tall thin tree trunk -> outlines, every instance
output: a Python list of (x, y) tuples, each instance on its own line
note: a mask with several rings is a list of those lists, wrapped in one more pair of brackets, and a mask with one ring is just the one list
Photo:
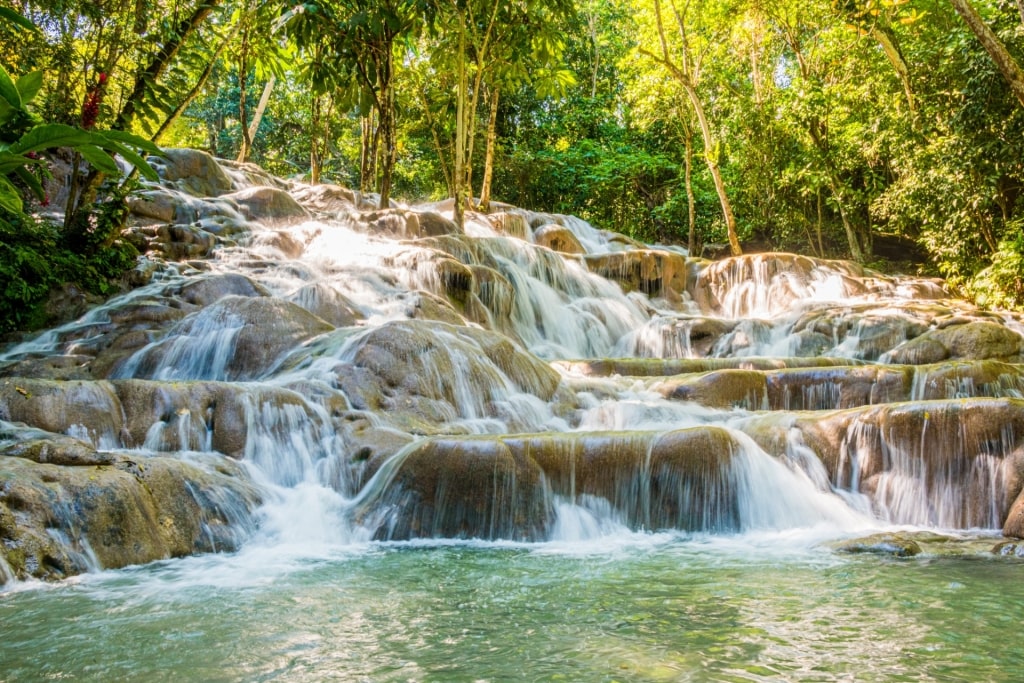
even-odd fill
[(248, 130), (247, 138), (249, 146), (243, 150), (245, 154), (240, 153), (236, 161), (243, 162), (247, 161), (249, 152), (251, 152), (251, 148), (252, 142), (255, 138), (263, 116), (268, 105), (271, 94), (276, 82), (276, 77), (271, 75), (264, 88)]
[[(743, 254), (739, 243), (736, 222), (717, 160), (715, 151), (717, 147), (693, 78), (688, 45), (682, 68), (678, 66), (671, 60), (661, 14), (661, 4), (659, 0), (654, 0), (655, 17), (663, 57), (659, 58), (644, 50), (644, 52), (665, 66), (669, 72), (683, 87), (698, 119), (704, 144), (705, 160), (712, 177), (726, 223), (727, 233), (731, 255), (736, 256)], [(677, 22), (685, 44), (686, 43), (685, 22), (677, 15)]]
[(693, 148), (692, 131), (688, 126), (685, 134), (684, 181), (687, 198), (688, 218), (688, 250), (691, 257), (699, 257), (696, 233), (696, 212), (695, 197), (692, 180), (692, 166)]
[(150, 141), (157, 143), (164, 133), (171, 127), (194, 100), (205, 86), (211, 75), (221, 54), (237, 33), (239, 24), (223, 38), (209, 59), (206, 66), (194, 85), (174, 110), (152, 136)]
[(490, 194), (493, 172), (494, 159), (497, 135), (497, 116), (500, 93), (498, 86), (493, 86), (491, 91), (490, 108), (488, 123), (484, 172), (481, 185), (480, 204), (480, 210), (485, 213), (489, 213)]
[(985, 22), (968, 0), (950, 0), (951, 4), (967, 25), (986, 51), (1010, 88), (1022, 106), (1024, 106), (1024, 73), (1016, 61), (999, 38)]
[(119, 130), (128, 130), (133, 122), (139, 104), (171, 63), (184, 43), (220, 2), (220, 0), (198, 0), (196, 7), (190, 16), (179, 23), (171, 39), (163, 45), (144, 70), (137, 74), (132, 90), (115, 120), (113, 128)]
[(457, 95), (456, 118), (456, 141), (454, 173), (454, 220), (460, 231), (464, 228), (466, 195), (466, 160), (465, 156), (466, 120), (466, 105), (468, 85), (465, 50), (466, 44), (466, 34), (465, 19), (460, 12), (459, 21), (459, 53), (457, 59)]
[(320, 184), (322, 165), (323, 159), (322, 159), (320, 138), (323, 134), (322, 119), (322, 104), (320, 95), (314, 95), (311, 102), (310, 118), (311, 128), (310, 159), (310, 179), (312, 185), (316, 185)]
[(895, 37), (889, 29), (876, 26), (871, 29), (871, 36), (878, 42), (900, 81), (903, 87), (911, 116), (916, 116), (917, 111), (915, 98), (910, 76), (909, 67), (895, 40)]

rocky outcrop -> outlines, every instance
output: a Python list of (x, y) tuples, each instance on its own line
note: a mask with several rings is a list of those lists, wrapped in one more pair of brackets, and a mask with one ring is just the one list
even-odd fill
[(591, 272), (619, 283), (625, 291), (639, 291), (653, 297), (663, 297), (673, 300), (678, 300), (682, 292), (687, 290), (689, 271), (686, 257), (674, 252), (646, 249), (648, 250), (633, 250), (603, 254), (592, 254), (584, 257)]
[(561, 253), (575, 255), (581, 255), (587, 252), (573, 232), (564, 226), (553, 224), (549, 224), (539, 227), (534, 233), (534, 241), (538, 246), (542, 246)]
[(197, 553), (235, 549), (255, 527), (252, 513), (261, 498), (239, 468), (223, 461), (201, 466), (171, 458), (99, 452), (84, 442), (65, 437), (61, 438), (0, 422), (0, 553), (17, 578), (59, 579), (97, 567), (115, 568)]

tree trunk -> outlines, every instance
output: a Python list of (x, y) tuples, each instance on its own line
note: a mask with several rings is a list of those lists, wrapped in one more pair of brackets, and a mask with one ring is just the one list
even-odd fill
[(962, 18), (987, 52), (1020, 104), (1024, 107), (1024, 72), (1002, 42), (988, 26), (968, 0), (949, 0), (953, 7)]
[(137, 75), (131, 92), (128, 96), (112, 127), (117, 130), (128, 130), (133, 122), (138, 105), (174, 59), (182, 45), (201, 24), (221, 0), (198, 0), (197, 6), (189, 17), (181, 21), (172, 37), (152, 59), (145, 69)]
[(359, 188), (361, 192), (369, 192), (373, 186), (375, 171), (374, 164), (375, 158), (373, 114), (373, 110), (366, 116), (360, 117), (360, 175)]
[(481, 186), (480, 203), (480, 210), (485, 213), (489, 213), (490, 192), (493, 174), (493, 165), (497, 134), (497, 115), (500, 93), (496, 86), (492, 88), (487, 134), (484, 172)]
[[(239, 101), (238, 108), (241, 133), (240, 149), (237, 159), (242, 162), (248, 157), (251, 140), (249, 129), (247, 92), (249, 40), (248, 25), (242, 29), (242, 33), (239, 56), (238, 74), (239, 94)], [(246, 21), (244, 17), (239, 21)]]
[(466, 105), (468, 85), (467, 81), (465, 48), (466, 44), (466, 30), (464, 17), (460, 13), (459, 20), (459, 53), (457, 59), (457, 92), (455, 158), (454, 171), (454, 220), (460, 231), (464, 228), (466, 193), (465, 185), (466, 181), (466, 167), (465, 149), (466, 127)]
[(314, 95), (311, 102), (310, 118), (311, 128), (310, 161), (310, 181), (312, 185), (316, 185), (320, 184), (322, 165), (323, 159), (322, 159), (320, 139), (322, 135), (322, 109), (321, 96)]
[(696, 215), (695, 196), (692, 181), (692, 167), (693, 147), (692, 130), (688, 125), (685, 137), (685, 154), (684, 181), (687, 198), (688, 218), (688, 250), (691, 257), (699, 257), (696, 233)]
[(737, 256), (742, 254), (742, 249), (739, 243), (736, 222), (721, 174), (715, 151), (717, 145), (713, 137), (701, 102), (695, 89), (691, 86), (685, 87), (700, 124), (704, 145), (706, 163), (711, 174), (720, 203), (726, 224), (731, 255)]
[(234, 29), (226, 35), (210, 57), (205, 68), (193, 87), (153, 135), (150, 140), (156, 144), (162, 136), (175, 122), (194, 100), (205, 86), (210, 77), (221, 54), (226, 47), (234, 38), (237, 33), (238, 24)]
[(908, 65), (897, 45), (890, 29), (876, 26), (871, 29), (871, 35), (879, 44), (898, 77), (904, 89), (911, 116), (916, 116), (916, 103), (913, 91)]
[(391, 83), (392, 67), (390, 48), (380, 63), (379, 76), (381, 109), (379, 123), (383, 145), (383, 149), (379, 189), (380, 198), (379, 209), (389, 208), (390, 204), (390, 199), (393, 171), (397, 158), (397, 142), (395, 101), (394, 90)]
[(731, 255), (736, 256), (743, 254), (739, 243), (736, 222), (720, 171), (715, 152), (717, 145), (714, 139), (691, 73), (689, 49), (686, 39), (685, 23), (677, 13), (677, 21), (686, 49), (682, 69), (671, 60), (661, 15), (661, 2), (654, 0), (655, 17), (663, 56), (659, 59), (645, 50), (641, 51), (663, 64), (684, 89), (698, 119), (704, 144), (705, 159), (713, 180), (726, 224)]
[(244, 150), (246, 155), (240, 154), (237, 161), (244, 162), (248, 160), (248, 154), (251, 150), (252, 141), (254, 140), (263, 116), (268, 105), (271, 94), (276, 82), (276, 77), (271, 75), (264, 88), (251, 122), (247, 132), (248, 147)]

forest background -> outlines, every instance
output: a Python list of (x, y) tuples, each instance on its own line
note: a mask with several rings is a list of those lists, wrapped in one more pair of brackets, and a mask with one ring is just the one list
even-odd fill
[[(598, 226), (646, 241), (688, 245), (694, 255), (723, 255), (748, 250), (783, 250), (941, 275), (961, 294), (989, 306), (1024, 308), (1024, 73), (1024, 0), (334, 0), (316, 2), (229, 0), (0, 0), (0, 332), (42, 324), (41, 303), (53, 288), (68, 279), (102, 295), (134, 260), (133, 248), (117, 239), (127, 215), (123, 201), (138, 180), (113, 167), (110, 155), (156, 152), (154, 145), (199, 147), (219, 157), (255, 162), (279, 176), (337, 184), (390, 198), (421, 201), (457, 197), (457, 220), (466, 208), (486, 211), (493, 200), (537, 210), (578, 215)], [(53, 207), (46, 180), (72, 168), (69, 196)]]

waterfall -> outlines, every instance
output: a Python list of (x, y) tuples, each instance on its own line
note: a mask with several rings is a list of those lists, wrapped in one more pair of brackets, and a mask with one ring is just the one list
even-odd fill
[[(465, 233), (456, 228), (443, 204), (368, 211), (343, 188), (317, 189), (231, 168), (211, 182), (147, 184), (147, 192), (177, 203), (175, 231), (148, 225), (136, 229), (158, 266), (149, 284), (111, 299), (79, 319), (9, 347), (0, 355), (0, 446), (17, 466), (23, 504), (34, 516), (10, 547), (68, 547), (69, 566), (94, 567), (113, 554), (95, 543), (101, 532), (74, 522), (90, 488), (85, 465), (108, 467), (110, 497), (140, 495), (152, 520), (171, 519), (183, 536), (168, 547), (154, 526), (154, 554), (232, 547), (255, 532), (264, 542), (330, 544), (440, 537), (572, 542), (625, 533), (764, 533), (826, 527), (839, 536), (895, 524), (944, 529), (998, 529), (1015, 517), (1024, 439), (1023, 323), (1011, 314), (995, 316), (950, 299), (936, 282), (880, 275), (849, 263), (765, 253), (710, 262), (599, 229), (577, 218), (512, 209), (493, 216), (470, 215)], [(146, 467), (167, 461), (197, 507), (171, 510)], [(52, 484), (61, 492), (67, 524), (41, 542), (49, 512), (40, 493)], [(32, 572), (0, 552), (0, 581)], [(274, 215), (261, 218), (257, 195), (281, 199)], [(224, 194), (204, 198), (193, 193), (215, 185)], [(224, 527), (248, 529), (233, 541)]]

